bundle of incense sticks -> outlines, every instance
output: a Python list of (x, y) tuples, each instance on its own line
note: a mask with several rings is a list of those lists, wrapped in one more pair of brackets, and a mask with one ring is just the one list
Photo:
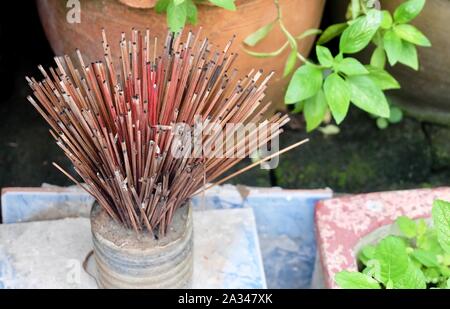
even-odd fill
[[(162, 54), (157, 56), (157, 38), (152, 39), (148, 30), (143, 32), (132, 30), (130, 41), (122, 34), (119, 59), (113, 58), (104, 30), (102, 41), (104, 52), (104, 60), (86, 65), (79, 50), (75, 62), (67, 56), (55, 58), (56, 68), (50, 68), (48, 72), (39, 66), (44, 78), (39, 82), (32, 78), (26, 78), (37, 101), (29, 95), (28, 99), (51, 127), (51, 134), (73, 164), (75, 171), (85, 180), (83, 185), (67, 172), (55, 164), (64, 174), (91, 194), (112, 218), (137, 231), (147, 230), (159, 236), (164, 235), (175, 211), (204, 186), (231, 168), (257, 148), (277, 137), (282, 131), (281, 127), (289, 121), (288, 117), (277, 114), (267, 119), (263, 116), (270, 104), (263, 104), (264, 91), (273, 72), (264, 78), (261, 71), (253, 70), (240, 79), (232, 64), (237, 55), (229, 51), (233, 40), (229, 41), (223, 50), (215, 50), (207, 39), (199, 40), (199, 35), (191, 32), (185, 35), (168, 34)], [(201, 122), (204, 129), (213, 124), (223, 129), (230, 123), (254, 123), (263, 128), (276, 127), (262, 138), (255, 128), (238, 138), (230, 152), (244, 151), (245, 156), (225, 156), (215, 155), (222, 149), (211, 147), (210, 154), (206, 155), (203, 147), (188, 156), (176, 156), (187, 149), (187, 142), (195, 134), (178, 132), (180, 123), (192, 128)], [(211, 134), (200, 134), (199, 139), (202, 145), (213, 145), (224, 136), (215, 132)]]

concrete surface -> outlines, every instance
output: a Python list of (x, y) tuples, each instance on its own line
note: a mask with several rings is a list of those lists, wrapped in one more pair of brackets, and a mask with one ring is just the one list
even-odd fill
[[(316, 252), (313, 212), (317, 201), (333, 197), (330, 189), (320, 190), (284, 190), (280, 188), (256, 188), (243, 186), (223, 185), (211, 189), (193, 198), (194, 210), (229, 209), (235, 209), (250, 208), (254, 210), (258, 235), (268, 288), (306, 288), (310, 287)], [(41, 220), (44, 216), (50, 219), (62, 218), (74, 215), (73, 211), (79, 206), (79, 216), (88, 217), (90, 206), (92, 202), (90, 196), (79, 188), (70, 187), (64, 188), (44, 184), (42, 188), (21, 188), (3, 189), (2, 204), (4, 222), (9, 223)]]
[[(67, 218), (59, 220), (0, 225), (0, 288), (97, 288), (96, 282), (82, 267), (83, 262), (92, 248), (89, 218)], [(194, 288), (266, 288), (266, 285), (253, 213), (251, 209), (236, 209), (232, 210), (194, 211)], [(88, 271), (93, 275), (95, 274), (92, 257), (89, 261)]]

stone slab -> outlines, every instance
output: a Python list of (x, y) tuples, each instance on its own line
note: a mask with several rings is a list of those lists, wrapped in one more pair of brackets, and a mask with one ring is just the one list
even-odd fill
[[(94, 278), (84, 271), (82, 264), (92, 247), (89, 218), (67, 218), (59, 220), (0, 225), (0, 288), (97, 288)], [(251, 209), (234, 209), (230, 210), (222, 210), (200, 211), (194, 212), (194, 273), (193, 288), (266, 288), (266, 284), (259, 247), (254, 216)]]
[(90, 210), (95, 200), (95, 199), (82, 189), (67, 187), (47, 187), (41, 188), (6, 188), (2, 189), (1, 200), (1, 211), (3, 223), (14, 223), (38, 221), (59, 219), (69, 217), (89, 217)]
[[(215, 187), (194, 197), (193, 202), (195, 210), (232, 209), (252, 208), (256, 217), (256, 221), (268, 286), (272, 288), (309, 288), (310, 284), (316, 252), (313, 214), (316, 201), (333, 197), (331, 189), (311, 190), (284, 190), (280, 188), (258, 188), (242, 186), (224, 185)], [(22, 222), (40, 220), (44, 217), (54, 219), (72, 216), (77, 209), (74, 205), (79, 205), (80, 216), (88, 217), (92, 201), (89, 195), (79, 188), (73, 187), (65, 188), (57, 187), (45, 184), (43, 188), (8, 188), (3, 190), (2, 199), (3, 218), (5, 223)], [(74, 206), (69, 208), (67, 204)]]

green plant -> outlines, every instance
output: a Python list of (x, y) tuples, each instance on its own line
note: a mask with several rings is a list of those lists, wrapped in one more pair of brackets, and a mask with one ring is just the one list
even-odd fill
[(423, 219), (416, 221), (406, 217), (400, 217), (395, 221), (403, 236), (387, 236), (377, 244), (364, 247), (359, 253), (358, 258), (363, 266), (362, 272), (354, 272), (342, 271), (335, 276), (336, 283), (342, 288), (355, 289), (376, 289), (385, 288), (390, 289), (394, 288), (403, 289), (446, 288), (450, 288), (450, 203), (436, 199), (433, 205), (432, 215), (433, 227), (429, 227)]
[[(383, 91), (400, 88), (399, 83), (385, 69), (387, 61), (391, 66), (401, 63), (415, 70), (419, 68), (416, 45), (428, 47), (432, 44), (418, 29), (408, 23), (422, 12), (426, 0), (409, 0), (402, 3), (395, 11), (393, 15), (389, 11), (376, 9), (374, 5), (378, 1), (368, 0), (352, 0), (349, 5), (348, 22), (332, 25), (323, 31), (316, 29), (309, 30), (296, 38), (284, 26), (279, 1), (274, 0), (278, 15), (276, 19), (247, 37), (244, 43), (249, 46), (254, 46), (268, 35), (277, 22), (287, 39), (286, 43), (275, 51), (262, 53), (243, 49), (251, 55), (264, 58), (278, 56), (289, 47), (291, 51), (286, 61), (284, 72), (285, 78), (293, 71), (298, 61), (304, 62), (292, 75), (285, 97), (285, 104), (294, 105), (293, 112), (303, 112), (307, 126), (307, 131), (312, 131), (321, 125), (324, 120), (331, 119), (330, 113), (338, 125), (346, 118), (351, 103), (375, 117), (380, 128), (384, 128), (393, 123), (401, 121), (403, 115), (400, 109), (390, 106)], [(314, 63), (299, 53), (297, 41), (319, 33), (320, 35), (315, 52), (319, 63)], [(365, 65), (351, 56), (365, 49), (372, 42), (375, 48), (369, 64)], [(339, 38), (339, 52), (334, 56), (328, 47), (322, 46), (335, 38)]]
[(186, 23), (195, 24), (197, 23), (197, 4), (201, 4), (203, 2), (208, 2), (219, 7), (229, 10), (235, 11), (236, 9), (235, 0), (158, 0), (155, 7), (156, 12), (161, 13), (167, 13), (167, 22), (169, 27), (171, 31), (176, 32), (180, 31), (184, 27)]

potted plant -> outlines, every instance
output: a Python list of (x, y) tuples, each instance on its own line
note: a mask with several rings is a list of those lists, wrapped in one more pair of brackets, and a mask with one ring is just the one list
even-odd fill
[[(365, 288), (409, 288), (446, 287), (449, 271), (448, 236), (450, 225), (450, 204), (442, 201), (450, 201), (450, 188), (437, 188), (373, 193), (340, 197), (320, 202), (316, 208), (316, 224), (319, 259), (315, 271), (315, 287), (337, 288), (362, 287), (365, 282)], [(386, 271), (387, 268), (395, 269), (389, 278)]]
[[(74, 1), (56, 0), (40, 0), (36, 2), (45, 32), (55, 53), (73, 55), (76, 48), (84, 51), (87, 61), (94, 61), (102, 51), (99, 45), (97, 33), (103, 28), (108, 32), (112, 42), (118, 42), (122, 31), (135, 27), (139, 29), (150, 28), (152, 37), (165, 38), (169, 23), (174, 31), (185, 23), (202, 28), (202, 33), (213, 40), (217, 44), (223, 46), (234, 34), (238, 43), (242, 42), (248, 35), (276, 18), (276, 11), (272, 9), (273, 5), (273, 0), (234, 0), (218, 1), (214, 0), (202, 1), (152, 1), (148, 0), (132, 1), (127, 0), (95, 1), (79, 1), (80, 22), (69, 23), (66, 16), (78, 7), (72, 6)], [(286, 27), (296, 33), (301, 33), (308, 29), (317, 27), (320, 23), (325, 0), (285, 0), (280, 3), (286, 13), (285, 18)], [(277, 61), (267, 61), (241, 53), (240, 57), (236, 61), (236, 66), (242, 75), (247, 74), (252, 68), (261, 68), (265, 72), (276, 71), (272, 82), (273, 87), (268, 90), (267, 97), (269, 101), (281, 103), (288, 81), (282, 77), (284, 63)], [(275, 29), (270, 38), (262, 44), (261, 48), (269, 49), (284, 43), (284, 34), (279, 30)], [(313, 36), (299, 43), (299, 49), (304, 55), (308, 54), (313, 42)], [(117, 55), (118, 49), (115, 43), (111, 47), (113, 54)], [(159, 41), (159, 49), (165, 42)]]
[(336, 274), (335, 278), (336, 282), (341, 288), (356, 289), (378, 289), (382, 288), (389, 289), (414, 289), (437, 288), (450, 289), (450, 203), (440, 200), (434, 200), (432, 214), (432, 226), (428, 225), (425, 219), (413, 220), (405, 216), (398, 217), (395, 224), (399, 231), (398, 235), (391, 234), (385, 229), (386, 234), (381, 238), (382, 233), (378, 230), (369, 235), (359, 243), (358, 257), (359, 271), (342, 271)]
[[(422, 30), (432, 43), (430, 48), (420, 49), (419, 57), (420, 61), (420, 66), (416, 72), (411, 68), (404, 66), (395, 66), (389, 69), (403, 87), (400, 90), (392, 92), (391, 95), (396, 104), (406, 111), (409, 114), (420, 120), (446, 125), (450, 124), (450, 108), (449, 99), (450, 95), (449, 91), (450, 87), (450, 64), (446, 56), (450, 47), (450, 43), (447, 32), (447, 22), (450, 16), (450, 1), (446, 0), (434, 0), (432, 1), (427, 1), (421, 13), (410, 23), (415, 27)], [(332, 12), (332, 19), (336, 22), (341, 22), (346, 9), (346, 1), (333, 1)], [(396, 8), (405, 2), (401, 0), (380, 0), (382, 8), (394, 13)], [(371, 56), (366, 54), (361, 57), (368, 59)]]
[[(263, 58), (279, 56), (279, 51), (289, 49), (290, 53), (285, 63), (284, 76), (291, 78), (285, 97), (285, 102), (296, 113), (303, 113), (307, 131), (312, 131), (323, 124), (330, 124), (332, 120), (338, 125), (345, 119), (352, 104), (377, 119), (377, 125), (381, 128), (385, 128), (391, 123), (398, 123), (402, 118), (402, 111), (397, 107), (391, 106), (385, 96), (384, 91), (400, 88), (400, 84), (387, 71), (387, 65), (393, 66), (400, 63), (417, 70), (419, 65), (416, 47), (428, 47), (432, 44), (420, 30), (410, 24), (421, 12), (427, 0), (413, 0), (401, 1), (391, 14), (376, 0), (352, 0), (349, 4), (344, 1), (338, 1), (348, 7), (347, 21), (331, 25), (323, 31), (312, 29), (299, 34), (290, 32), (284, 24), (284, 15), (278, 0), (274, 0), (278, 15), (277, 22), (285, 35), (286, 43), (277, 50), (270, 52), (261, 52), (253, 50), (246, 50), (250, 55)], [(316, 62), (310, 60), (298, 50), (299, 41), (309, 37), (310, 33), (321, 33), (316, 46)], [(371, 46), (376, 46), (369, 63), (362, 63), (354, 56)], [(269, 24), (266, 31), (255, 40), (246, 41), (250, 47), (270, 36)], [(338, 51), (334, 53), (325, 45), (339, 37)], [(303, 64), (291, 75), (299, 61)], [(263, 29), (253, 35), (261, 34)]]

